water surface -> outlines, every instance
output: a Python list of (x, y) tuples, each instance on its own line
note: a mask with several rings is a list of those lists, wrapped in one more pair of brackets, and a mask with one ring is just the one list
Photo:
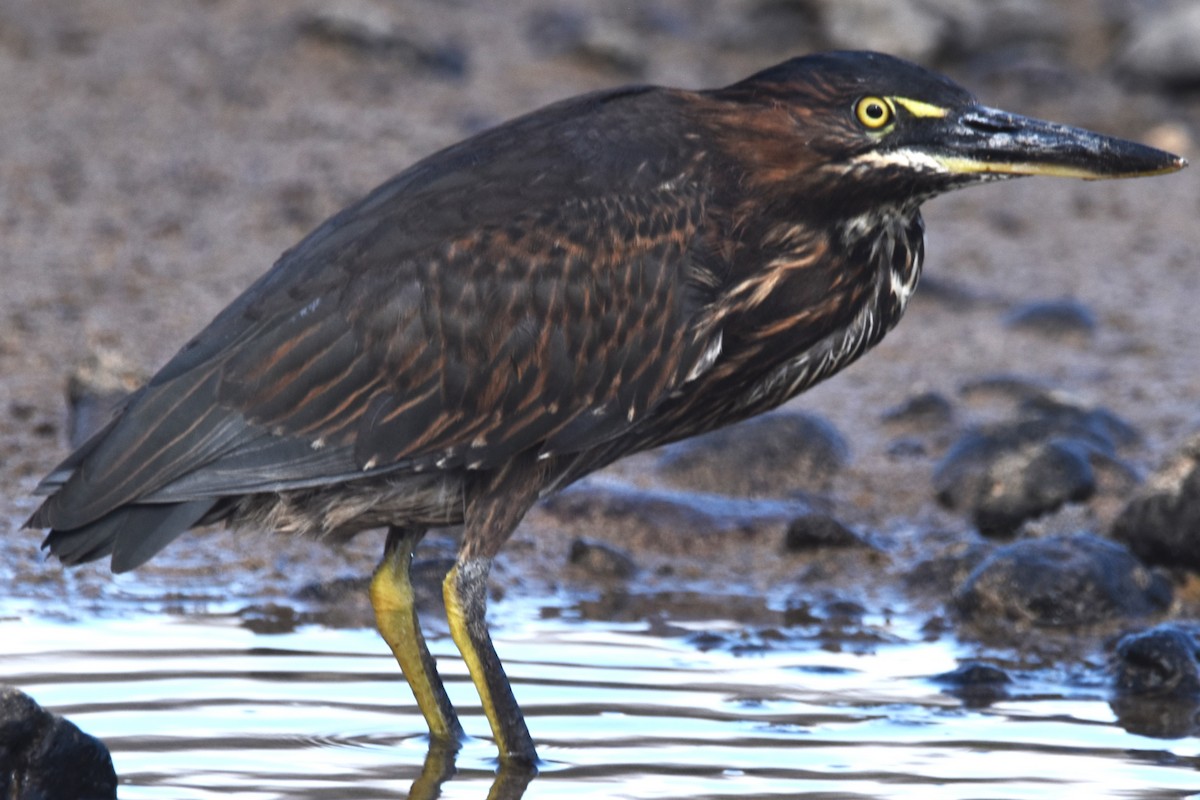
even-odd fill
[[(537, 603), (517, 599), (496, 605), (496, 641), (546, 764), (523, 796), (529, 800), (557, 798), (927, 798), (1200, 797), (1200, 740), (1152, 740), (1117, 727), (1103, 689), (1029, 681), (989, 708), (967, 708), (925, 677), (955, 667), (961, 648), (945, 641), (929, 642), (901, 621), (873, 620), (891, 643), (837, 651), (791, 643), (753, 653), (698, 646), (707, 633), (735, 630), (735, 624), (720, 620), (678, 623), (665, 636), (661, 624), (583, 621), (567, 607), (548, 613)], [(0, 605), (0, 682), (14, 684), (109, 744), (126, 800), (224, 798), (403, 798), (421, 772), (428, 746), (421, 718), (385, 646), (372, 629), (335, 630), (313, 625), (278, 634), (254, 634), (230, 608), (180, 616), (131, 610), (67, 621), (48, 618), (31, 603), (13, 600)], [(484, 798), (495, 780), (494, 751), (472, 687), (448, 637), (434, 633), (430, 642), (471, 739), (457, 757), (457, 774), (441, 787), (444, 798)]]

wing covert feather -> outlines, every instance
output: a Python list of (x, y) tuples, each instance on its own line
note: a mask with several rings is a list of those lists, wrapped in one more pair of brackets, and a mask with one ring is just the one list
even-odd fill
[(707, 333), (695, 327), (707, 291), (689, 278), (694, 261), (714, 258), (702, 249), (705, 208), (700, 144), (690, 144), (682, 101), (671, 91), (635, 87), (566, 101), (469, 139), (419, 162), (318, 227), (218, 316), (162, 369), (85, 454), (66, 460), (45, 491), (57, 490), (33, 519), (47, 527), (74, 528), (130, 502), (189, 502), (207, 496), (311, 486), (385, 469), (489, 467), (532, 447), (545, 454), (571, 452), (617, 436), (678, 386), (703, 356)]

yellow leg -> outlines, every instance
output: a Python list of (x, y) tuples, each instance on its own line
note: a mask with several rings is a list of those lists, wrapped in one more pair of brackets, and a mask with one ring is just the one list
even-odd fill
[(517, 763), (533, 768), (537, 760), (535, 748), (500, 661), (494, 649), (485, 623), (487, 578), (491, 561), (485, 558), (463, 558), (447, 575), (443, 587), (451, 634), (462, 655), (480, 697), (483, 709), (491, 727), (502, 762), (510, 764)]
[(462, 729), (437, 671), (435, 662), (427, 647), (419, 625), (410, 573), (413, 549), (424, 534), (423, 530), (392, 528), (389, 532), (384, 556), (373, 576), (369, 592), (379, 631), (391, 649), (405, 677), (426, 720), (431, 736), (437, 741), (458, 743), (463, 737)]

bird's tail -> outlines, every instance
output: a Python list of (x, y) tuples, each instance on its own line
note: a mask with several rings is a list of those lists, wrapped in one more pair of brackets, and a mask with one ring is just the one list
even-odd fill
[[(147, 561), (186, 530), (200, 523), (218, 501), (214, 497), (184, 502), (134, 504), (118, 508), (94, 521), (78, 528), (51, 531), (42, 544), (64, 564), (71, 565), (99, 559), (112, 554), (112, 572), (118, 573), (134, 569)], [(44, 506), (25, 523), (28, 528), (47, 528), (42, 518)]]

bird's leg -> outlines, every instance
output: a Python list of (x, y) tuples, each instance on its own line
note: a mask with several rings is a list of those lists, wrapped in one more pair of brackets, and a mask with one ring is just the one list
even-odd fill
[(503, 468), (480, 479), (468, 494), (463, 541), (457, 561), (446, 577), (443, 588), (451, 634), (461, 653), (480, 697), (483, 709), (491, 727), (502, 762), (510, 766), (517, 764), (533, 767), (537, 759), (534, 744), (486, 627), (487, 579), (494, 557), (536, 498), (541, 484), (540, 473), (532, 456), (516, 458)]
[(449, 743), (455, 750), (463, 737), (463, 731), (421, 632), (411, 580), (411, 566), (413, 551), (425, 532), (421, 529), (391, 527), (388, 532), (384, 555), (372, 578), (369, 591), (378, 629), (392, 651), (413, 693), (434, 740), (444, 746)]

